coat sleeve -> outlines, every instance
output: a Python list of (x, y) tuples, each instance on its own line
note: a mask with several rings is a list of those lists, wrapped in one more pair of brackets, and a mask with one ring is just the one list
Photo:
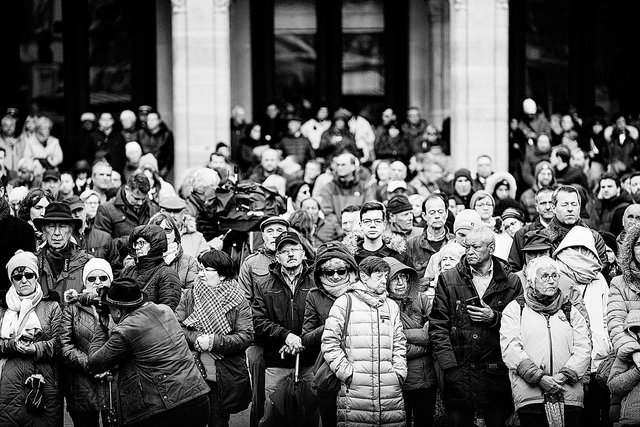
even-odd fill
[(332, 195), (330, 191), (331, 186), (329, 182), (320, 192), (319, 196), (322, 211), (325, 215), (325, 217), (331, 214), (338, 215), (341, 213), (335, 211), (332, 201)]
[(59, 166), (62, 162), (64, 157), (63, 156), (63, 152), (61, 148), (59, 140), (55, 139), (48, 142), (51, 146), (50, 151), (50, 158), (49, 162), (51, 166), (55, 167)]
[(34, 357), (34, 361), (38, 362), (41, 361), (54, 361), (58, 356), (60, 348), (60, 327), (62, 315), (62, 311), (57, 303), (54, 303), (48, 313), (48, 319), (45, 320), (49, 323), (50, 332), (51, 336), (48, 340), (40, 341), (34, 343), (36, 350)]
[(508, 258), (508, 263), (512, 268), (514, 272), (522, 270), (522, 261), (521, 251), (523, 246), (524, 234), (516, 232), (510, 251)]
[(112, 223), (107, 208), (103, 205), (98, 206), (98, 207), (94, 221), (94, 225), (98, 230), (102, 230), (112, 236)]
[(243, 300), (236, 308), (237, 317), (232, 332), (226, 335), (214, 334), (212, 351), (224, 355), (234, 355), (242, 352), (250, 346), (253, 338), (253, 329), (251, 311), (248, 302)]
[(239, 271), (238, 282), (241, 289), (245, 294), (246, 297), (249, 302), (252, 302), (254, 298), (254, 293), (250, 263), (244, 262), (241, 266)]
[(634, 364), (626, 362), (619, 357), (617, 357), (611, 368), (610, 374), (607, 383), (610, 393), (621, 396), (627, 395), (632, 390), (640, 383), (640, 370), (637, 369)]
[(198, 277), (199, 267), (196, 259), (192, 257), (188, 258), (187, 272), (184, 285), (184, 289), (188, 289), (193, 288), (194, 284), (198, 281)]
[(516, 370), (521, 363), (529, 358), (523, 347), (521, 332), (521, 309), (520, 304), (516, 301), (511, 301), (502, 313), (502, 318), (500, 330), (500, 344), (504, 363), (510, 370)]
[(85, 352), (77, 348), (73, 340), (74, 326), (73, 321), (74, 315), (74, 304), (69, 304), (62, 313), (60, 339), (61, 343), (61, 356), (65, 365), (74, 368), (75, 371), (86, 372), (88, 356)]
[(616, 354), (624, 360), (628, 360), (634, 353), (640, 351), (640, 343), (626, 332), (624, 325), (628, 314), (626, 302), (622, 292), (622, 287), (626, 286), (626, 282), (622, 276), (612, 281), (607, 306), (607, 328)]
[(174, 270), (168, 267), (161, 273), (162, 275), (156, 285), (157, 287), (158, 303), (168, 305), (174, 312), (177, 307), (181, 297), (182, 291), (180, 280)]
[(191, 313), (193, 309), (193, 295), (191, 290), (188, 290), (183, 293), (180, 301), (175, 311), (175, 315), (182, 328), (186, 340), (188, 344), (191, 349), (195, 349), (195, 343), (200, 333), (193, 329), (184, 325), (183, 322), (188, 318)]
[(112, 267), (113, 274), (115, 278), (118, 278), (121, 272), (123, 267), (120, 261), (120, 254), (117, 247), (116, 243), (113, 239), (109, 239), (109, 240), (106, 246), (106, 258)]
[(107, 339), (107, 334), (103, 327), (95, 323), (95, 329), (93, 338), (90, 347), (90, 353), (87, 364), (88, 371), (95, 374), (105, 372), (113, 368), (120, 362), (129, 358), (130, 351), (127, 342), (125, 338), (117, 327), (113, 330), (111, 336)]
[(585, 319), (579, 311), (575, 307), (571, 307), (571, 324), (573, 332), (573, 340), (571, 351), (571, 355), (560, 372), (569, 370), (576, 375), (571, 378), (582, 378), (588, 371), (591, 365), (591, 352), (592, 348), (588, 325)]
[(433, 305), (430, 316), (429, 334), (432, 342), (434, 355), (437, 359), (440, 367), (444, 370), (458, 366), (449, 335), (452, 325), (455, 307), (450, 307), (450, 294), (449, 296), (450, 287), (444, 282), (442, 274), (438, 279)]
[(391, 309), (395, 312), (393, 320), (393, 342), (392, 363), (396, 374), (402, 378), (402, 382), (407, 378), (407, 359), (406, 355), (407, 349), (407, 341), (403, 329), (402, 321), (401, 321), (398, 308), (395, 302), (387, 300), (391, 306), (395, 305), (395, 309)]
[(325, 361), (329, 364), (330, 369), (335, 373), (337, 378), (344, 382), (353, 375), (354, 369), (341, 345), (342, 330), (349, 325), (345, 325), (346, 305), (348, 296), (343, 295), (337, 299), (332, 307), (326, 320), (322, 338), (321, 350), (324, 356)]
[(284, 345), (286, 338), (290, 331), (284, 327), (272, 321), (269, 315), (267, 304), (265, 300), (264, 295), (260, 286), (256, 286), (254, 290), (255, 296), (252, 305), (253, 321), (255, 336), (262, 341), (275, 341)]
[(304, 318), (302, 329), (302, 343), (307, 348), (316, 348), (320, 346), (324, 329), (324, 323), (317, 310), (313, 296), (314, 290), (306, 295)]

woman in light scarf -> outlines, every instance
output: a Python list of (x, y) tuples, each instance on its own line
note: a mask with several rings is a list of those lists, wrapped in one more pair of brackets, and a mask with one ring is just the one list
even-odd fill
[(199, 257), (202, 268), (199, 278), (191, 289), (186, 290), (176, 311), (177, 317), (182, 326), (189, 345), (196, 353), (197, 363), (209, 386), (210, 413), (209, 426), (227, 426), (231, 414), (237, 413), (247, 408), (252, 396), (248, 372), (245, 360), (245, 351), (253, 340), (253, 327), (250, 307), (235, 278), (235, 269), (231, 258), (224, 251), (212, 250)]
[(557, 262), (545, 255), (529, 262), (526, 268), (527, 281), (523, 296), (509, 303), (502, 313), (500, 332), (500, 342), (503, 360), (508, 368), (514, 402), (522, 427), (548, 425), (552, 427), (578, 426), (584, 399), (583, 377), (588, 373), (591, 360), (591, 345), (587, 323), (581, 313), (569, 302), (565, 302), (559, 287), (560, 269)]
[(43, 293), (38, 280), (38, 268), (36, 256), (30, 252), (20, 252), (12, 257), (6, 266), (11, 284), (6, 296), (7, 309), (0, 308), (0, 397), (0, 425), (28, 425), (41, 426), (60, 425), (62, 421), (62, 401), (58, 386), (57, 362), (55, 358), (59, 347), (59, 328), (61, 317), (61, 311), (57, 302), (43, 300)]

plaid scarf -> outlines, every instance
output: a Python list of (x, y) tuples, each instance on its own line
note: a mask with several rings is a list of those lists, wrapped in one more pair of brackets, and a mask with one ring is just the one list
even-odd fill
[[(183, 322), (186, 326), (195, 328), (198, 331), (207, 334), (211, 334), (226, 335), (231, 331), (231, 327), (226, 317), (226, 313), (241, 303), (245, 297), (240, 290), (237, 281), (233, 279), (224, 280), (215, 287), (210, 286), (206, 281), (201, 278), (194, 286), (193, 290), (194, 302), (194, 309), (190, 316)], [(223, 356), (211, 353), (215, 359), (222, 359)]]

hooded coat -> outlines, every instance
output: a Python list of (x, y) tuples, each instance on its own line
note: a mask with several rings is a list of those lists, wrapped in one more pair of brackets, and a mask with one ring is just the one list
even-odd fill
[(143, 225), (135, 228), (129, 237), (130, 253), (135, 254), (133, 245), (138, 239), (142, 238), (150, 243), (150, 249), (147, 255), (139, 258), (134, 256), (136, 261), (134, 265), (127, 267), (122, 271), (121, 276), (135, 279), (142, 290), (147, 295), (149, 300), (158, 304), (165, 304), (175, 311), (180, 301), (182, 285), (178, 276), (174, 269), (166, 265), (162, 255), (167, 249), (167, 241), (165, 232), (160, 226), (148, 225)]
[(431, 303), (427, 295), (423, 290), (423, 286), (416, 271), (391, 257), (383, 258), (390, 265), (389, 279), (402, 272), (409, 276), (407, 292), (403, 295), (397, 295), (389, 292), (389, 297), (397, 303), (400, 309), (400, 316), (407, 342), (407, 376), (403, 386), (403, 390), (427, 389), (436, 385), (436, 377), (433, 358), (430, 352), (428, 330), (429, 326), (428, 317), (431, 310)]
[[(405, 414), (402, 393), (402, 384), (407, 376), (406, 342), (398, 306), (384, 294), (376, 297), (368, 293), (364, 283), (358, 282), (348, 288), (347, 294), (338, 298), (331, 309), (325, 324), (321, 348), (325, 358), (331, 369), (342, 383), (337, 402), (338, 411), (337, 416), (338, 426), (366, 425), (393, 426), (405, 426)], [(347, 298), (351, 298), (352, 305), (349, 323), (345, 325)], [(343, 328), (348, 328), (344, 344), (340, 343)]]
[(632, 354), (640, 350), (640, 345), (635, 337), (631, 336), (625, 328), (625, 323), (628, 313), (633, 310), (640, 310), (640, 265), (634, 257), (634, 246), (640, 236), (640, 226), (633, 226), (627, 232), (619, 253), (619, 264), (622, 270), (623, 274), (614, 278), (611, 282), (608, 298), (607, 311), (607, 327), (615, 353), (625, 360), (630, 360)]
[(499, 331), (501, 323), (502, 312), (509, 303), (522, 293), (522, 286), (519, 278), (512, 273), (497, 258), (493, 257), (493, 275), (490, 283), (481, 300), (494, 311), (494, 319), (489, 323), (472, 322), (466, 307), (465, 301), (477, 295), (472, 279), (470, 267), (465, 255), (456, 267), (442, 273), (439, 277), (434, 301), (430, 316), (429, 334), (433, 344), (433, 351), (439, 365), (445, 372), (443, 392), (443, 399), (446, 405), (453, 405), (471, 410), (499, 404), (510, 406), (512, 401), (511, 389), (508, 376), (508, 370), (502, 359)]
[(561, 273), (573, 281), (583, 297), (584, 304), (588, 313), (592, 340), (592, 355), (591, 372), (595, 372), (601, 361), (608, 356), (611, 345), (605, 322), (605, 318), (609, 289), (606, 281), (600, 272), (602, 268), (595, 245), (595, 240), (590, 229), (580, 226), (576, 226), (571, 229), (562, 241), (553, 254), (559, 263)]
[[(638, 370), (632, 360), (626, 360), (618, 354), (611, 368), (607, 385), (611, 394), (622, 398), (620, 408), (620, 417), (618, 421), (621, 425), (636, 425), (640, 423), (640, 370)], [(625, 332), (631, 336), (630, 327), (640, 328), (640, 313), (637, 309), (635, 312), (628, 315), (624, 326)]]

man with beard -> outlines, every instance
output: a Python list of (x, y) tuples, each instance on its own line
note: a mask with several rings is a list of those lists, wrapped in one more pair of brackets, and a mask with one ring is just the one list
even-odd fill
[(599, 182), (599, 191), (596, 199), (592, 199), (592, 218), (595, 228), (599, 231), (605, 231), (613, 233), (616, 236), (622, 232), (622, 219), (624, 211), (632, 200), (627, 194), (621, 194), (620, 179), (614, 174), (609, 172), (601, 174)]
[(450, 426), (473, 426), (475, 410), (482, 409), (487, 426), (503, 426), (513, 410), (508, 371), (502, 359), (499, 332), (503, 309), (522, 292), (521, 280), (512, 273), (494, 256), (495, 240), (493, 232), (485, 226), (471, 228), (466, 237), (466, 254), (455, 268), (442, 273), (439, 277), (430, 318), (429, 333), (433, 347), (433, 353), (444, 373), (443, 400), (447, 409)]
[(135, 227), (147, 224), (150, 218), (159, 211), (159, 207), (149, 199), (148, 195), (150, 188), (149, 180), (144, 173), (140, 172), (130, 177), (125, 185), (118, 190), (115, 198), (99, 206), (95, 217), (94, 226), (98, 229), (106, 232), (111, 235), (116, 243), (122, 260), (128, 254), (129, 236)]
[(360, 206), (365, 202), (366, 187), (366, 183), (358, 174), (359, 162), (353, 154), (347, 153), (338, 156), (334, 159), (335, 163), (335, 175), (332, 181), (327, 184), (320, 192), (319, 196), (322, 210), (326, 216), (335, 215), (337, 217), (344, 208), (350, 205), (355, 205)]
[(398, 236), (406, 241), (411, 238), (420, 236), (422, 229), (413, 226), (413, 207), (406, 196), (402, 195), (395, 195), (387, 202), (387, 226), (386, 233)]
[[(569, 232), (573, 227), (578, 226), (589, 227), (580, 219), (581, 199), (580, 194), (576, 188), (571, 186), (564, 185), (557, 188), (552, 195), (552, 201), (555, 211), (555, 215), (544, 232), (549, 237), (552, 247), (552, 252), (555, 252)], [(598, 257), (604, 268), (608, 267), (608, 258), (606, 254), (606, 246), (601, 236), (597, 231), (589, 229), (593, 235), (595, 247)]]
[(520, 199), (521, 203), (526, 209), (531, 219), (537, 215), (535, 196), (539, 190), (546, 187), (554, 188), (556, 184), (555, 179), (555, 172), (548, 161), (542, 161), (535, 166), (535, 181), (532, 187), (526, 190), (522, 195)]
[[(249, 303), (253, 302), (257, 282), (264, 280), (269, 273), (269, 265), (275, 261), (275, 243), (277, 238), (289, 228), (289, 222), (279, 217), (271, 217), (262, 221), (260, 229), (264, 245), (253, 254), (247, 257), (240, 267), (238, 281), (240, 288), (244, 291)], [(265, 365), (262, 346), (253, 344), (246, 350), (247, 360), (253, 385), (252, 390), (253, 394), (252, 401), (256, 403), (251, 406), (250, 421), (251, 427), (257, 427), (263, 414), (265, 397)]]
[(548, 187), (543, 187), (535, 194), (535, 207), (538, 215), (532, 223), (526, 225), (515, 233), (510, 251), (508, 260), (510, 265), (514, 271), (518, 271), (523, 268), (523, 256), (522, 251), (524, 247), (524, 239), (526, 234), (534, 230), (541, 230), (546, 228), (554, 217), (554, 207), (552, 202), (553, 190)]
[[(11, 207), (5, 193), (7, 188), (3, 185), (0, 185), (0, 265), (6, 265), (16, 251), (21, 250), (31, 252), (35, 252), (35, 238), (33, 229), (30, 224), (16, 217), (11, 215)], [(4, 295), (11, 285), (8, 275), (0, 274), (0, 301), (4, 301)]]
[(75, 243), (71, 239), (73, 233), (78, 231), (82, 225), (82, 220), (73, 218), (69, 205), (65, 203), (53, 202), (46, 207), (44, 216), (40, 218), (33, 218), (34, 226), (43, 233), (45, 243), (37, 252), (39, 271), (39, 280), (43, 293), (43, 298), (59, 302), (62, 306), (64, 302), (63, 297), (64, 292), (71, 289), (81, 294), (84, 285), (82, 275), (84, 266), (91, 257)]
[[(311, 377), (313, 364), (318, 352), (304, 349), (301, 337), (306, 297), (311, 289), (315, 288), (312, 268), (304, 261), (305, 253), (298, 234), (294, 232), (286, 232), (279, 235), (275, 243), (276, 261), (270, 265), (268, 275), (257, 283), (252, 308), (256, 342), (263, 347), (265, 364), (265, 397), (270, 397), (280, 382), (292, 373), (296, 364), (296, 355), (301, 352), (299, 378)], [(269, 411), (274, 405), (266, 405), (263, 420), (269, 417)], [(257, 406), (262, 402), (254, 402)]]
[(271, 175), (277, 175), (284, 176), (283, 171), (279, 168), (280, 156), (278, 152), (274, 149), (267, 149), (260, 155), (260, 164), (255, 168), (253, 174), (248, 178), (252, 181), (261, 184)]
[(407, 254), (411, 259), (415, 267), (419, 277), (423, 277), (430, 259), (438, 251), (450, 240), (455, 237), (447, 231), (445, 224), (447, 217), (447, 211), (445, 203), (443, 199), (440, 195), (435, 194), (428, 197), (424, 202), (422, 206), (422, 216), (427, 224), (422, 234), (418, 236), (410, 238), (407, 242)]

